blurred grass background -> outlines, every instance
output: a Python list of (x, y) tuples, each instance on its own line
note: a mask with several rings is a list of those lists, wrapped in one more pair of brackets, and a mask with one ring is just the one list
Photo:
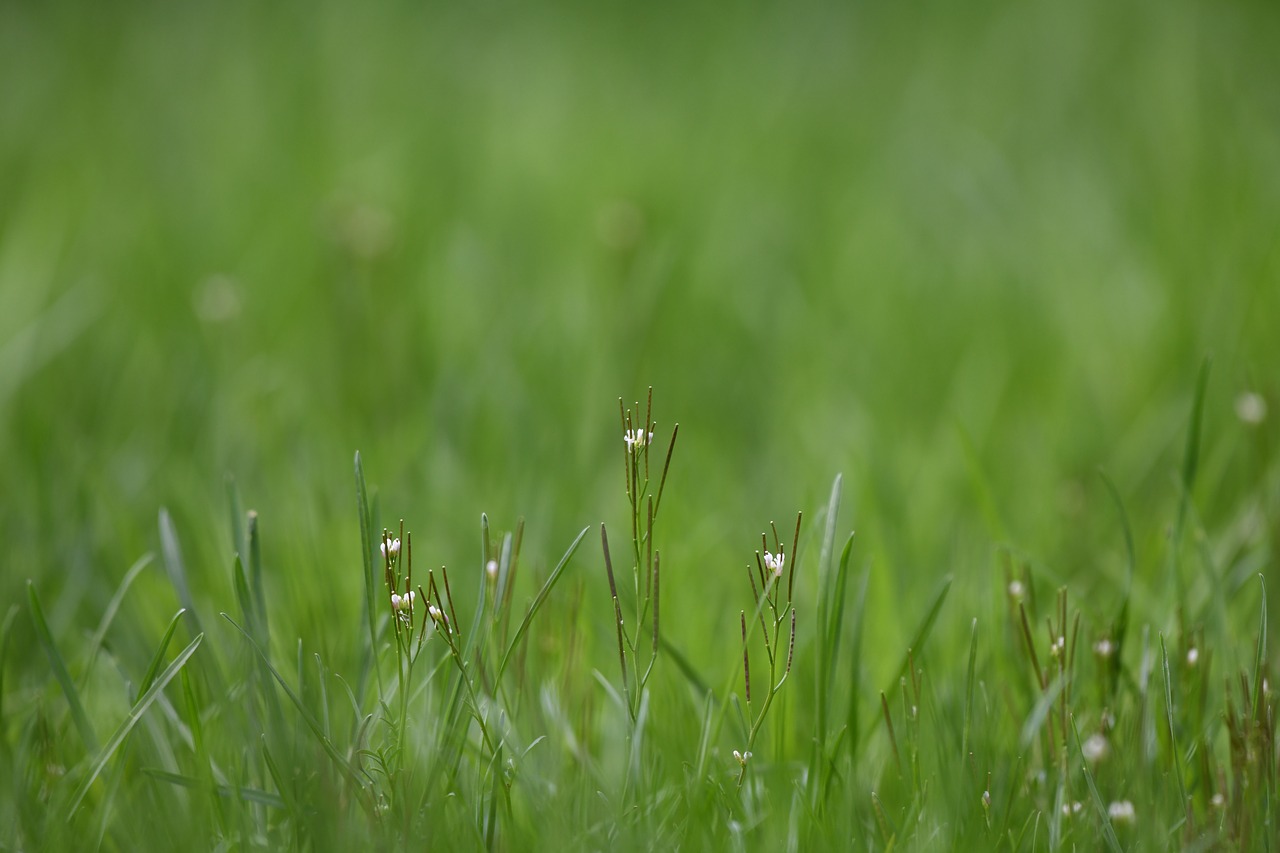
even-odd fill
[[(1099, 602), (1115, 595), (1123, 565), (1119, 526), (1095, 472), (1102, 465), (1120, 486), (1139, 534), (1138, 618), (1169, 624), (1161, 541), (1178, 499), (1177, 474), (1199, 362), (1213, 356), (1196, 504), (1235, 589), (1269, 564), (1277, 540), (1275, 442), (1280, 304), (1280, 7), (1264, 2), (918, 3), (668, 4), (38, 3), (2, 0), (0, 29), (0, 597), (11, 602), (34, 577), (57, 633), (74, 637), (92, 626), (129, 564), (158, 545), (157, 509), (173, 511), (199, 598), (211, 612), (232, 607), (226, 475), (262, 517), (267, 581), (284, 644), (300, 633), (327, 652), (355, 634), (361, 578), (350, 458), (360, 448), (387, 521), (405, 517), (427, 562), (478, 570), (477, 518), (484, 510), (503, 528), (527, 518), (526, 560), (545, 569), (583, 525), (625, 521), (616, 398), (640, 399), (651, 383), (660, 425), (682, 424), (665, 512), (663, 604), (672, 636), (701, 667), (726, 667), (738, 603), (708, 615), (705, 601), (748, 599), (740, 573), (767, 522), (822, 507), (833, 476), (843, 471), (859, 561), (873, 566), (867, 646), (893, 651), (868, 663), (876, 684), (897, 658), (928, 590), (949, 571), (967, 598), (989, 596), (1002, 579), (992, 549), (1005, 543)], [(147, 650), (177, 604), (157, 571), (125, 607)], [(607, 630), (607, 597), (597, 551), (585, 549), (575, 566)], [(1239, 422), (1233, 404), (1243, 390), (1261, 391), (1273, 414), (1258, 428)], [(937, 630), (962, 649), (969, 619), (956, 615)], [(32, 680), (48, 675), (33, 653), (9, 663)]]

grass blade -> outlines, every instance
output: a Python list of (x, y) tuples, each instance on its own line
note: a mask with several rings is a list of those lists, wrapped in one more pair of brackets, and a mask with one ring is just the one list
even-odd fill
[(1091, 800), (1102, 826), (1102, 833), (1107, 846), (1112, 853), (1123, 853), (1123, 849), (1111, 823), (1106, 804), (1102, 800), (1094, 779), (1084, 755), (1078, 729), (1073, 715), (1071, 721), (1077, 747), (1077, 754), (1080, 758), (1081, 768), (1089, 790)]
[(1170, 740), (1170, 748), (1173, 756), (1174, 772), (1177, 779), (1181, 805), (1190, 819), (1190, 803), (1186, 789), (1181, 766), (1181, 757), (1178, 749), (1174, 721), (1170, 668), (1165, 639), (1162, 633), (1160, 639), (1162, 657), (1162, 669), (1164, 684), (1164, 694), (1166, 709), (1166, 717)]
[(200, 634), (176, 657), (135, 704), (133, 708), (91, 765), (90, 771), (73, 796), (67, 819), (75, 814), (88, 790), (111, 757), (126, 739), (133, 728), (167, 685), (182, 669), (201, 644), (204, 635)]
[[(1181, 476), (1183, 489), (1179, 505), (1176, 530), (1177, 535), (1182, 532), (1188, 507), (1198, 468), (1204, 404), (1211, 363), (1210, 358), (1204, 358), (1197, 379), (1184, 454)], [(1180, 536), (1175, 536), (1176, 543)]]
[(126, 573), (104, 612), (97, 629), (89, 641), (88, 662), (81, 680), (81, 687), (84, 687), (89, 674), (92, 671), (106, 633), (113, 621), (129, 588), (140, 573), (153, 559), (153, 554), (147, 553), (138, 559)]
[(139, 696), (147, 692), (154, 681), (162, 663), (169, 644), (178, 624), (184, 613), (184, 609), (179, 609), (172, 618), (162, 639), (139, 685), (137, 692)]
[[(362, 464), (361, 454), (357, 451), (354, 458), (354, 468), (356, 483), (356, 493), (362, 551), (362, 565), (364, 576), (365, 608), (365, 617), (369, 638), (369, 666), (373, 669), (376, 680), (381, 691), (381, 680), (378, 666), (377, 643), (376, 582), (373, 545), (374, 539), (366, 485)], [(361, 688), (362, 694), (364, 689), (364, 675), (361, 679)]]
[(251, 599), (256, 625), (260, 640), (265, 650), (270, 650), (268, 616), (263, 587), (263, 577), (258, 515), (257, 511), (251, 510), (247, 513), (248, 545), (247, 580), (252, 595)]
[(584, 527), (566, 551), (536, 596), (514, 634), (497, 670), (495, 683), (500, 682), (511, 656), (519, 644), (534, 617), (543, 604), (587, 533), (589, 528)]
[[(933, 626), (948, 596), (953, 580), (952, 575), (947, 575), (942, 581), (925, 616), (915, 632), (903, 656), (900, 666), (896, 669), (893, 680), (883, 692), (887, 694), (892, 693), (906, 675), (912, 659), (913, 652), (921, 649), (931, 632)], [(870, 737), (879, 723), (873, 722), (862, 736), (864, 740)]]
[(978, 619), (974, 617), (971, 624), (971, 638), (968, 661), (964, 713), (962, 731), (962, 744), (961, 759), (962, 763), (967, 759), (972, 717), (972, 711), (975, 677), (977, 634)]
[(226, 483), (230, 516), (233, 552), (244, 556), (246, 549), (246, 541), (241, 500), (234, 476), (227, 474)]
[(98, 740), (81, 702), (79, 694), (72, 681), (63, 659), (54, 642), (32, 581), (28, 579), (27, 586), (28, 606), (39, 640), (48, 658), (55, 677), (68, 701), (73, 721), (87, 750), (91, 753), (98, 751)]
[(851, 659), (849, 673), (850, 694), (845, 729), (849, 734), (848, 740), (851, 762), (857, 759), (858, 740), (856, 736), (858, 729), (858, 703), (860, 692), (862, 663), (863, 629), (865, 618), (865, 610), (870, 577), (869, 564), (863, 571), (854, 603), (851, 621), (852, 645), (850, 653)]
[[(286, 809), (286, 804), (282, 797), (264, 790), (240, 786), (234, 787), (229, 785), (219, 784), (216, 788), (216, 793), (223, 798), (237, 797), (242, 800), (278, 809)], [(142, 772), (156, 779), (184, 788), (202, 790), (207, 786), (203, 780), (155, 768), (143, 768)]]
[(833, 483), (828, 503), (819, 562), (819, 575), (818, 628), (819, 632), (818, 661), (818, 675), (815, 682), (818, 743), (824, 741), (827, 733), (828, 697), (838, 649), (838, 629), (834, 629), (833, 608), (840, 615), (843, 610), (843, 597), (835, 599), (836, 590), (842, 587), (839, 576), (847, 573), (849, 550), (847, 544), (835, 579), (832, 574), (836, 529), (842, 494), (842, 475), (837, 475)]
[(224, 612), (219, 614), (241, 633), (250, 644), (271, 675), (284, 691), (299, 713), (307, 727), (315, 737), (321, 746), (339, 768), (357, 788), (363, 790), (363, 785), (356, 771), (334, 746), (300, 698), (266, 657), (261, 648), (249, 633)]
[(177, 594), (180, 606), (185, 610), (191, 634), (195, 635), (203, 632), (195, 607), (188, 582), (186, 569), (176, 531), (171, 516), (166, 508), (161, 508), (158, 522), (164, 564), (171, 583)]
[(1252, 702), (1255, 719), (1261, 721), (1263, 717), (1263, 705), (1264, 695), (1262, 691), (1262, 683), (1264, 679), (1263, 668), (1267, 644), (1267, 602), (1265, 582), (1265, 578), (1260, 572), (1258, 576), (1262, 587), (1259, 636), (1258, 636), (1253, 673), (1253, 693)]

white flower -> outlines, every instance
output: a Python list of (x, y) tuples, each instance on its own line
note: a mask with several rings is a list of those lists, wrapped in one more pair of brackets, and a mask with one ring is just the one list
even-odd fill
[(1111, 802), (1108, 808), (1108, 816), (1113, 822), (1123, 824), (1130, 824), (1134, 823), (1136, 819), (1136, 815), (1134, 807), (1131, 801), (1124, 800)]
[(1193, 667), (1197, 664), (1199, 655), (1197, 648), (1193, 646), (1188, 651), (1186, 657), (1186, 662), (1189, 667)]
[(495, 560), (491, 560), (486, 563), (485, 570), (490, 579), (496, 579), (499, 571), (499, 563)]
[(1265, 420), (1267, 412), (1266, 400), (1256, 392), (1244, 392), (1237, 397), (1235, 404), (1237, 417), (1244, 423), (1251, 426), (1257, 426)]
[(1108, 638), (1104, 637), (1096, 642), (1093, 647), (1093, 651), (1099, 658), (1106, 659), (1111, 657), (1115, 651), (1115, 644)]
[(392, 539), (384, 539), (381, 545), (381, 549), (384, 559), (390, 558), (393, 559), (398, 556), (401, 548), (401, 542), (399, 538)]
[(785, 554), (781, 552), (775, 556), (771, 553), (766, 551), (763, 557), (763, 562), (766, 568), (772, 573), (774, 577), (780, 577), (783, 572), (785, 561)]
[(1016, 601), (1021, 601), (1025, 593), (1024, 585), (1019, 580), (1014, 580), (1009, 583), (1007, 591), (1010, 598)]
[(440, 621), (444, 619), (442, 611), (436, 605), (432, 604), (428, 606), (428, 613), (433, 620)]
[(1069, 803), (1064, 802), (1062, 805), (1062, 813), (1064, 817), (1071, 817), (1080, 814), (1083, 808), (1082, 802), (1076, 801)]
[(1095, 733), (1085, 740), (1082, 746), (1082, 751), (1085, 759), (1091, 763), (1095, 763), (1107, 756), (1109, 749), (1109, 745), (1105, 736), (1099, 733)]
[(413, 602), (416, 598), (416, 594), (413, 590), (402, 595), (393, 592), (391, 595), (391, 603), (393, 610), (400, 611), (411, 609)]
[(646, 433), (641, 427), (624, 432), (624, 440), (630, 450), (635, 451), (642, 447), (652, 443), (654, 433), (650, 432)]
[(735, 749), (732, 754), (739, 764), (744, 767), (753, 755), (750, 751), (742, 752)]

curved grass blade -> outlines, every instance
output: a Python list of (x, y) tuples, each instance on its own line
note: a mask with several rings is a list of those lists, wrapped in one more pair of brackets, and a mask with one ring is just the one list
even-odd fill
[(69, 674), (64, 661), (53, 640), (35, 589), (33, 581), (27, 580), (28, 607), (39, 640), (48, 658), (55, 677), (68, 701), (73, 721), (87, 750), (91, 753), (98, 750), (98, 740), (91, 724), (85, 712), (78, 693)]
[(179, 609), (172, 618), (162, 639), (139, 685), (136, 695), (141, 695), (147, 692), (159, 671), (169, 644), (178, 624), (184, 613), (184, 609)]
[(590, 528), (583, 528), (564, 554), (557, 565), (539, 591), (514, 634), (497, 670), (495, 683), (500, 682), (511, 657), (527, 630), (532, 620), (543, 604)]
[(124, 741), (143, 715), (168, 684), (182, 669), (201, 644), (204, 635), (200, 634), (176, 657), (135, 704), (133, 708), (91, 765), (90, 771), (82, 782), (73, 796), (67, 819), (75, 814), (88, 790), (111, 757)]
[(83, 688), (90, 673), (93, 669), (104, 638), (117, 613), (128, 590), (136, 578), (146, 566), (150, 564), (154, 557), (150, 552), (142, 556), (129, 568), (105, 610), (98, 627), (89, 642), (88, 661), (81, 679), (81, 687)]
[(203, 629), (196, 612), (187, 577), (186, 569), (175, 527), (171, 516), (166, 508), (160, 508), (158, 523), (164, 564), (171, 583), (178, 597), (180, 606), (185, 609), (192, 635), (202, 633)]

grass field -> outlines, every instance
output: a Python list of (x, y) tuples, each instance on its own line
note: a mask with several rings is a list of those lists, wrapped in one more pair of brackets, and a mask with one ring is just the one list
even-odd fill
[(890, 849), (1275, 849), (1280, 846), (1274, 614), (1280, 613), (1280, 336), (1280, 9), (1267, 2), (975, 3), (616, 4), (88, 3), (0, 3), (0, 849)]

